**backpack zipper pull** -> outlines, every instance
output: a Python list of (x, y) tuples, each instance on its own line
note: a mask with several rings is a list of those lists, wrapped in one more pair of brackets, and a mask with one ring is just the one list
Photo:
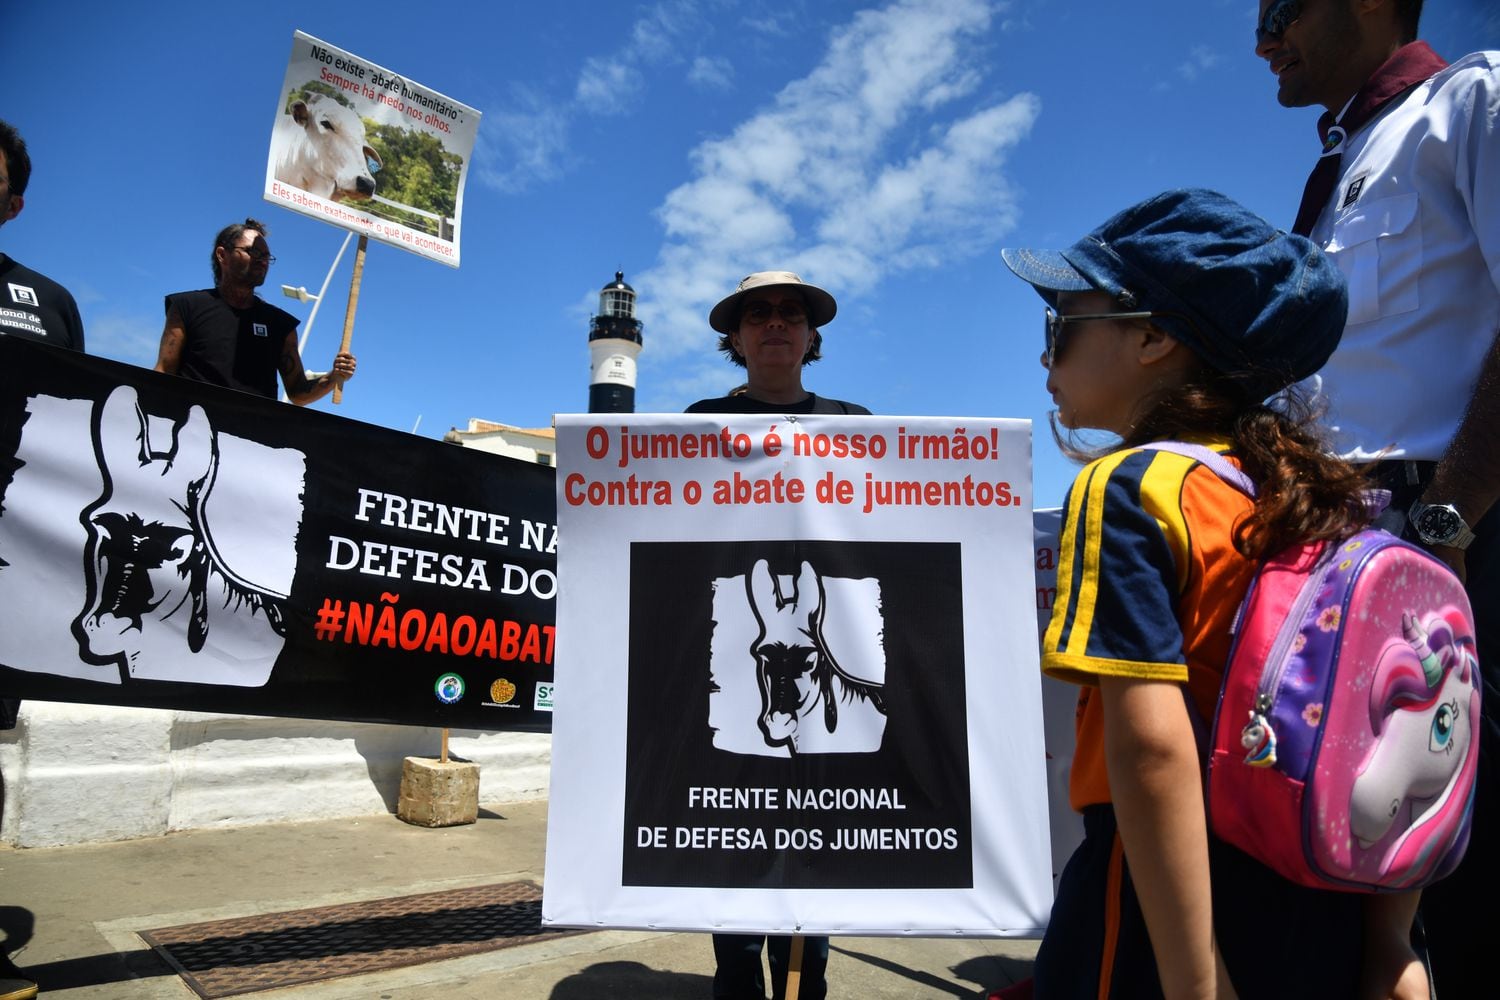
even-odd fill
[(1248, 714), (1250, 720), (1241, 733), (1241, 744), (1247, 751), (1244, 762), (1253, 767), (1270, 767), (1277, 763), (1276, 751), (1277, 739), (1274, 729), (1266, 715), (1272, 707), (1272, 698), (1268, 693), (1262, 692), (1256, 695), (1255, 706)]

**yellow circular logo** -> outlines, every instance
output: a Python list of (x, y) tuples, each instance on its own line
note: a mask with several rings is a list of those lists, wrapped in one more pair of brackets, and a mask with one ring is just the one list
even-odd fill
[(494, 680), (490, 688), (491, 700), (496, 703), (503, 704), (510, 702), (515, 695), (517, 689), (515, 684), (504, 678)]

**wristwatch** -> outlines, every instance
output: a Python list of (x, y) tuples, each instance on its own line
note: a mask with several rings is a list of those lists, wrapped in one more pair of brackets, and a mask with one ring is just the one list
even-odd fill
[(1452, 504), (1427, 504), (1417, 500), (1409, 509), (1408, 518), (1422, 542), (1428, 545), (1440, 545), (1460, 549), (1466, 549), (1476, 537), (1470, 527)]

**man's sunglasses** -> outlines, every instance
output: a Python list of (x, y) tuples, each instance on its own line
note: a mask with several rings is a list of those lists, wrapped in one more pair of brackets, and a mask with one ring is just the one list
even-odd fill
[(795, 299), (790, 299), (775, 304), (762, 300), (749, 303), (743, 309), (740, 315), (742, 321), (758, 326), (769, 322), (773, 314), (779, 314), (783, 321), (789, 324), (803, 323), (808, 317), (803, 303)]
[(1256, 46), (1260, 46), (1268, 39), (1279, 40), (1287, 29), (1301, 17), (1303, 6), (1302, 0), (1276, 0), (1265, 10), (1256, 29)]
[(1059, 354), (1063, 328), (1066, 323), (1105, 319), (1124, 320), (1151, 319), (1157, 314), (1149, 311), (1114, 313), (1060, 315), (1048, 306), (1045, 310), (1045, 333), (1046, 341), (1045, 366), (1050, 370)]
[(232, 250), (238, 250), (245, 253), (253, 262), (264, 262), (268, 264), (275, 262), (276, 258), (267, 251), (254, 249), (250, 247), (240, 246), (235, 246), (230, 248)]

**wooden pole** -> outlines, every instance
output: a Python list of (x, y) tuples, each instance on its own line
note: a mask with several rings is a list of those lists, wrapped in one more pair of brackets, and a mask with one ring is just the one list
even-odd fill
[(448, 748), (449, 740), (449, 729), (445, 726), (441, 732), (441, 740), (440, 763), (447, 763), (449, 759), (449, 752)]
[[(367, 236), (361, 234), (357, 245), (349, 296), (339, 353), (348, 353), (350, 346), (367, 246)], [(341, 404), (343, 387), (341, 381), (333, 390), (333, 403)]]
[(785, 1000), (798, 1000), (800, 984), (800, 971), (804, 947), (804, 935), (796, 934), (791, 937)]

